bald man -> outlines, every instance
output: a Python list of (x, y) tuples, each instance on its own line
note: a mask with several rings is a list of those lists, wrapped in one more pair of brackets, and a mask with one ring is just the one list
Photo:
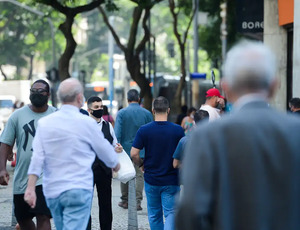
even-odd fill
[(24, 198), (27, 203), (32, 207), (36, 206), (35, 184), (42, 171), (44, 176), (43, 187), (45, 198), (54, 220), (57, 230), (66, 229), (86, 229), (90, 213), (93, 194), (93, 174), (91, 166), (94, 161), (96, 156), (104, 162), (107, 167), (113, 168), (114, 171), (118, 171), (119, 165), (117, 155), (110, 143), (104, 137), (96, 125), (96, 121), (87, 116), (81, 114), (79, 110), (83, 101), (83, 89), (79, 81), (75, 79), (67, 79), (61, 83), (58, 89), (58, 97), (63, 104), (60, 110), (52, 115), (39, 120), (39, 124), (33, 144), (33, 153), (28, 172), (29, 178), (27, 187)]

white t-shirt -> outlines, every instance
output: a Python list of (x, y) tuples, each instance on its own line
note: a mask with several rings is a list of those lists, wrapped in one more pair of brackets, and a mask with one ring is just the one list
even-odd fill
[(220, 110), (213, 107), (209, 105), (203, 105), (199, 108), (202, 110), (204, 110), (208, 112), (209, 114), (209, 122), (213, 121), (220, 118)]

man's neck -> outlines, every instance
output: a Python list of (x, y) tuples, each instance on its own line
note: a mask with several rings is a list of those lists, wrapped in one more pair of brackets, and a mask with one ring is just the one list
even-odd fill
[(216, 108), (214, 106), (214, 102), (211, 100), (206, 100), (205, 105), (208, 105), (214, 108)]
[(168, 115), (166, 114), (161, 114), (155, 113), (155, 121), (167, 121), (167, 119)]
[(138, 103), (138, 101), (132, 101), (128, 102), (128, 104), (131, 104)]
[(30, 103), (29, 107), (33, 112), (38, 113), (42, 113), (46, 111), (47, 111), (48, 107), (48, 104), (45, 104), (45, 105), (41, 107), (37, 107), (31, 104)]

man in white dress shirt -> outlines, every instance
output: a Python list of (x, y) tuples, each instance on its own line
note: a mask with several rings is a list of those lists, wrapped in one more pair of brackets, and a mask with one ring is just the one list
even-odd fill
[(35, 184), (42, 171), (44, 176), (43, 184), (43, 188), (46, 201), (54, 220), (57, 230), (68, 229), (85, 229), (87, 225), (90, 214), (93, 194), (93, 173), (91, 168), (96, 156), (104, 162), (109, 167), (118, 172), (119, 168), (118, 157), (111, 144), (107, 141), (99, 130), (94, 120), (89, 117), (82, 114), (79, 111), (83, 101), (83, 89), (79, 81), (75, 79), (67, 79), (61, 83), (58, 89), (58, 97), (63, 104), (60, 110), (44, 118), (39, 120), (38, 128), (33, 143), (33, 153), (28, 173), (29, 177), (28, 184), (25, 194), (24, 199), (31, 207), (35, 206), (36, 201), (35, 188)]

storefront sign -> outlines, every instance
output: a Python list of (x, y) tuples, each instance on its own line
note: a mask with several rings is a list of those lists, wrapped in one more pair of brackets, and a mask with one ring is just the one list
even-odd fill
[(263, 32), (263, 25), (264, 5), (264, 1), (262, 0), (236, 0), (237, 20), (237, 22), (238, 32), (245, 33), (256, 33)]

